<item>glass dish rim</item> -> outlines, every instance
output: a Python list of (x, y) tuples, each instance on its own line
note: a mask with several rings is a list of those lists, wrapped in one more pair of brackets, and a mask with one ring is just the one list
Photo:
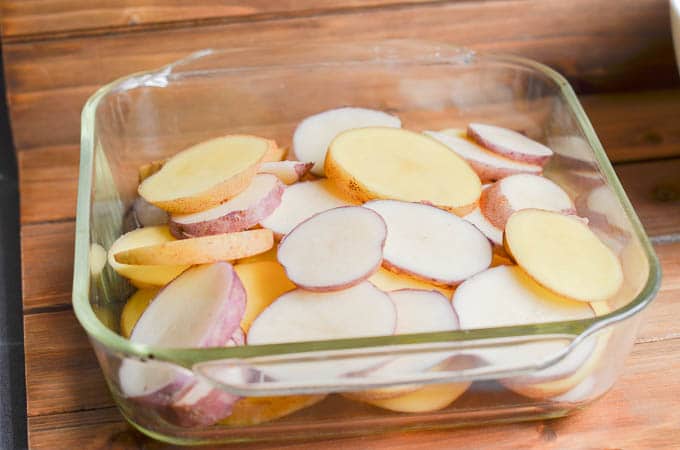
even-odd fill
[[(110, 93), (146, 85), (144, 80), (153, 80), (156, 75), (167, 76), (179, 65), (204, 58), (241, 50), (271, 49), (271, 46), (252, 46), (221, 50), (205, 49), (156, 69), (134, 73), (115, 80), (98, 89), (87, 101), (81, 113), (81, 142), (75, 235), (75, 248), (72, 303), (76, 317), (89, 336), (111, 351), (142, 359), (155, 359), (190, 368), (196, 363), (224, 359), (238, 359), (262, 356), (274, 356), (294, 355), (306, 352), (330, 351), (329, 355), (336, 355), (337, 351), (414, 344), (439, 344), (478, 340), (483, 341), (522, 337), (541, 337), (550, 338), (569, 336), (574, 337), (565, 354), (582, 340), (599, 330), (633, 316), (650, 304), (660, 286), (661, 272), (659, 263), (650, 241), (622, 187), (602, 146), (574, 91), (563, 76), (548, 66), (530, 59), (512, 55), (475, 52), (462, 47), (437, 42), (407, 39), (378, 41), (371, 44), (399, 50), (399, 46), (406, 43), (447, 53), (443, 58), (440, 53), (422, 60), (451, 64), (467, 64), (479, 60), (508, 64), (538, 72), (552, 81), (559, 89), (559, 94), (574, 114), (578, 126), (588, 141), (598, 165), (633, 226), (633, 231), (640, 241), (649, 265), (649, 275), (645, 285), (635, 299), (624, 306), (607, 314), (588, 319), (448, 332), (346, 339), (282, 344), (208, 348), (163, 348), (131, 342), (108, 328), (98, 319), (89, 301), (90, 273), (90, 206), (95, 151), (94, 120), (99, 101)], [(337, 44), (315, 43), (299, 45), (296, 50), (334, 46), (338, 48), (365, 48), (365, 43)], [(296, 65), (276, 64), (272, 66), (234, 67), (223, 70), (261, 70), (267, 67), (290, 67)], [(331, 61), (343, 64), (351, 64), (350, 60)], [(378, 63), (385, 63), (391, 60), (373, 59)], [(402, 61), (417, 62), (421, 60), (409, 58)]]

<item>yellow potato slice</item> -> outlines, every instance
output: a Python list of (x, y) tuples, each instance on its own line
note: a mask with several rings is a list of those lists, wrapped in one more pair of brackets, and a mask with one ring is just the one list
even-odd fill
[(143, 265), (119, 263), (114, 257), (115, 253), (124, 252), (136, 248), (160, 245), (175, 241), (167, 226), (155, 226), (137, 229), (127, 233), (118, 238), (110, 248), (108, 254), (108, 263), (118, 274), (129, 279), (131, 283), (138, 287), (155, 286), (161, 286), (168, 283), (189, 267), (189, 265), (178, 264), (174, 261), (169, 265)]
[(253, 397), (240, 399), (234, 406), (230, 416), (218, 422), (219, 424), (229, 426), (251, 426), (277, 419), (318, 403), (326, 397), (325, 393), (316, 395), (304, 395), (290, 396), (268, 397)]
[(393, 411), (411, 413), (426, 412), (440, 410), (446, 407), (458, 398), (467, 390), (471, 383), (467, 382), (460, 383), (438, 384), (427, 385), (411, 392), (395, 397), (380, 399), (361, 399), (363, 402), (386, 409)]
[(277, 261), (265, 260), (261, 261), (236, 265), (235, 270), (246, 291), (247, 297), (246, 309), (243, 317), (241, 321), (241, 328), (247, 333), (253, 321), (257, 316), (277, 298), (284, 293), (295, 288), (295, 286), (287, 277), (284, 268)]
[(459, 215), (467, 214), (474, 209), (481, 194), (481, 181), (467, 162), (436, 140), (427, 136), (402, 129), (382, 127), (370, 127), (350, 130), (339, 134), (330, 144), (325, 163), (325, 175), (353, 199), (362, 202), (374, 199), (392, 199), (431, 204)]
[(138, 194), (149, 202), (174, 214), (183, 214), (196, 212), (213, 207), (238, 194), (246, 188), (256, 173), (259, 164), (263, 159), (276, 145), (274, 141), (254, 136), (244, 135), (230, 135), (209, 140), (193, 146), (175, 155), (166, 161), (158, 171), (144, 180), (138, 187)]
[(229, 261), (254, 255), (264, 252), (272, 248), (274, 242), (272, 230), (262, 229), (256, 229), (241, 232), (229, 233), (177, 240), (120, 251), (114, 254), (114, 260), (120, 263), (140, 265), (187, 264), (191, 265), (211, 263), (221, 261)]
[(274, 145), (269, 148), (262, 161), (263, 162), (274, 162), (281, 161), (285, 159), (289, 151), (289, 147), (281, 147)]
[(129, 338), (135, 325), (146, 308), (159, 291), (159, 288), (147, 288), (136, 291), (127, 301), (122, 311), (120, 319), (120, 327), (121, 335), (126, 338)]
[(418, 280), (407, 275), (401, 274), (397, 274), (391, 271), (381, 267), (378, 271), (371, 276), (368, 280), (381, 290), (387, 291), (406, 289), (437, 290), (449, 299), (453, 295), (454, 289), (446, 288)]
[(274, 262), (278, 261), (277, 256), (277, 247), (275, 246), (266, 252), (240, 259), (236, 262), (239, 264), (245, 264), (264, 261), (274, 261)]
[(153, 161), (148, 163), (144, 164), (138, 168), (138, 177), (139, 183), (143, 182), (146, 179), (158, 172), (162, 168), (166, 161), (166, 159), (161, 160)]
[(588, 227), (580, 218), (564, 215), (558, 212), (533, 209), (527, 209), (516, 212), (510, 216), (506, 225), (504, 237), (504, 247), (521, 268), (540, 284), (554, 292), (575, 300), (594, 302), (607, 300), (617, 292), (623, 282), (623, 274), (621, 264), (617, 257)]

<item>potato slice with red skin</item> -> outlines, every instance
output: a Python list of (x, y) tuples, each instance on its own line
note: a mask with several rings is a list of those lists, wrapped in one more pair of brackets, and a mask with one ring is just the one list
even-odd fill
[[(225, 345), (237, 331), (245, 309), (246, 295), (242, 285), (230, 264), (222, 262), (188, 269), (159, 292), (140, 317), (133, 329), (130, 340), (137, 343), (155, 346), (183, 348), (196, 347), (213, 347)], [(160, 414), (171, 413), (177, 414), (176, 423), (183, 426), (196, 423), (205, 424), (205, 420), (191, 408), (182, 409), (181, 405), (196, 405), (200, 402), (207, 408), (204, 412), (208, 420), (217, 420), (208, 412), (229, 409), (230, 404), (224, 405), (221, 399), (215, 398), (211, 387), (199, 386), (189, 371), (165, 363), (143, 362), (127, 358), (123, 361), (117, 373), (122, 394), (133, 401), (159, 409)], [(227, 402), (232, 403), (235, 399), (230, 397)]]
[[(277, 299), (254, 320), (247, 335), (247, 345), (269, 344), (392, 335), (394, 331), (397, 319), (395, 307), (389, 296), (367, 281), (347, 289), (328, 292), (315, 292), (298, 289), (285, 293)], [(385, 362), (390, 357), (382, 356), (366, 356), (368, 357), (322, 361), (318, 360), (287, 362), (267, 364), (261, 369), (263, 373), (277, 380), (297, 380), (301, 378), (325, 380), (371, 369)], [(208, 367), (207, 372), (210, 377), (212, 369)], [(216, 373), (215, 378), (219, 379), (220, 375)]]
[(227, 199), (234, 197), (248, 186), (256, 173), (260, 163), (268, 152), (277, 145), (274, 141), (247, 135), (229, 135), (200, 143), (176, 154), (165, 162), (159, 170), (141, 182), (138, 188), (139, 195), (149, 202), (173, 214), (186, 214), (201, 211), (218, 205)]
[[(389, 292), (390, 297), (395, 305), (397, 313), (397, 322), (394, 334), (409, 334), (456, 330), (459, 326), (458, 318), (451, 305), (449, 298), (434, 290), (408, 289), (402, 289)], [(428, 354), (400, 356), (386, 363), (373, 372), (372, 376), (382, 373), (405, 374), (428, 370), (448, 358), (451, 354), (444, 352), (440, 354)], [(350, 398), (369, 401), (397, 397), (421, 388), (419, 385), (408, 385), (359, 391), (348, 394)]]
[(273, 231), (276, 237), (279, 238), (290, 232), (297, 225), (315, 214), (334, 208), (351, 204), (351, 202), (347, 201), (329, 180), (322, 179), (313, 181), (303, 182), (286, 187), (282, 196), (281, 205), (269, 216), (260, 222), (262, 226)]
[(278, 161), (276, 162), (267, 162), (261, 164), (258, 170), (258, 174), (270, 174), (275, 176), (284, 183), (288, 185), (295, 183), (303, 178), (310, 170), (313, 165), (311, 162), (291, 161)]
[(359, 202), (363, 202), (375, 199), (389, 199), (430, 204), (460, 215), (468, 214), (476, 205), (481, 192), (481, 183), (477, 175), (467, 162), (440, 142), (422, 134), (401, 129), (373, 127), (350, 130), (339, 134), (332, 142), (327, 153), (325, 167), (326, 176), (331, 180), (349, 197)]
[(243, 231), (256, 225), (271, 214), (280, 204), (284, 189), (283, 185), (276, 176), (269, 174), (258, 174), (253, 179), (250, 185), (243, 191), (231, 199), (213, 208), (196, 213), (185, 215), (173, 215), (170, 219), (169, 228), (173, 235), (179, 239), (185, 238)]
[(466, 132), (462, 130), (449, 129), (438, 132), (432, 131), (425, 131), (424, 133), (442, 143), (467, 161), (483, 182), (494, 181), (514, 174), (525, 173), (540, 175), (543, 170), (542, 166), (535, 164), (530, 164), (507, 158), (486, 149), (480, 146), (465, 136)]
[(483, 191), (480, 200), (480, 209), (485, 218), (494, 226), (502, 230), (511, 214), (517, 211), (528, 208), (541, 209), (560, 212), (564, 214), (575, 214), (576, 210), (570, 197), (561, 187), (545, 177), (525, 174), (521, 174), (504, 178)]
[(472, 224), (446, 211), (428, 205), (392, 200), (376, 200), (364, 204), (366, 208), (372, 209), (382, 216), (386, 223), (388, 232), (383, 253), (383, 267), (395, 272), (408, 274), (428, 282), (450, 287), (455, 286), (467, 278), (487, 268), (491, 262), (492, 257), (491, 244), (483, 234)]
[(507, 221), (504, 237), (505, 248), (514, 260), (538, 283), (555, 292), (569, 298), (586, 302), (604, 301), (616, 294), (623, 282), (623, 274), (621, 264), (617, 257), (589, 228), (580, 218), (549, 211), (533, 209), (526, 209), (514, 213)]
[(470, 123), (467, 129), (467, 135), (476, 142), (490, 150), (503, 156), (511, 159), (541, 166), (545, 165), (553, 154), (553, 152), (550, 148), (515, 131), (509, 129), (496, 126), (478, 123)]
[(272, 248), (274, 242), (272, 231), (264, 229), (258, 229), (232, 233), (220, 234), (172, 241), (159, 244), (133, 248), (115, 253), (113, 257), (118, 263), (140, 265), (160, 265), (185, 264), (189, 265), (206, 264), (221, 261), (230, 261), (262, 253)]
[(381, 216), (371, 209), (355, 206), (347, 206), (332, 209), (315, 215), (296, 226), (279, 244), (277, 254), (279, 262), (284, 266), (288, 278), (298, 286), (311, 291), (330, 291), (348, 288), (367, 279), (379, 268), (382, 261), (382, 252), (387, 234), (387, 228)]

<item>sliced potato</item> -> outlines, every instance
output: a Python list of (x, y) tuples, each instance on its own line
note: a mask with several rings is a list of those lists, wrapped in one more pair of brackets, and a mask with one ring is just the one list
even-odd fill
[(246, 311), (241, 322), (241, 327), (247, 333), (254, 319), (277, 298), (287, 291), (293, 290), (295, 286), (287, 277), (284, 268), (275, 259), (270, 261), (264, 260), (242, 264), (236, 264), (235, 269), (237, 274), (245, 288), (247, 295)]
[[(465, 392), (471, 383), (467, 382), (460, 383), (434, 384), (425, 386), (413, 391), (395, 397), (380, 399), (371, 399), (363, 398), (359, 400), (384, 409), (401, 412), (413, 413), (435, 411), (440, 410), (448, 406)], [(357, 398), (351, 395), (345, 395), (351, 398)]]
[(244, 135), (230, 135), (209, 140), (193, 146), (175, 155), (166, 161), (158, 171), (144, 180), (138, 187), (139, 195), (149, 202), (172, 213), (183, 214), (196, 212), (213, 207), (243, 191), (249, 184), (256, 173), (260, 162), (276, 145), (274, 141), (254, 136)]
[(280, 147), (276, 145), (271, 146), (263, 158), (262, 163), (276, 162), (281, 161), (285, 159), (289, 151), (289, 147)]
[(171, 265), (143, 265), (119, 263), (113, 256), (117, 253), (139, 248), (158, 245), (175, 241), (167, 226), (157, 226), (137, 229), (123, 235), (116, 240), (109, 250), (108, 257), (109, 264), (118, 274), (129, 279), (131, 283), (138, 287), (155, 286), (161, 286), (170, 282), (190, 266), (185, 264), (177, 264), (173, 261)]
[(167, 160), (163, 159), (164, 160), (160, 160), (152, 161), (143, 165), (139, 167), (138, 172), (138, 179), (139, 183), (143, 182), (147, 178), (156, 173), (161, 169)]
[(187, 264), (191, 265), (204, 264), (221, 261), (229, 261), (254, 255), (264, 252), (272, 248), (273, 244), (273, 233), (266, 229), (257, 229), (247, 231), (214, 235), (170, 241), (154, 245), (133, 248), (115, 253), (114, 258), (118, 263), (140, 265)]
[(574, 216), (566, 216), (558, 212), (533, 209), (525, 209), (512, 214), (506, 224), (504, 239), (505, 248), (514, 260), (536, 281), (552, 291), (575, 300), (595, 302), (607, 300), (617, 292), (623, 282), (623, 274), (621, 264), (617, 257), (588, 227), (581, 219)]
[(258, 262), (265, 261), (271, 261), (276, 262), (278, 261), (277, 256), (277, 247), (273, 246), (270, 250), (262, 253), (244, 258), (239, 259), (237, 262), (239, 265)]
[(120, 319), (120, 325), (121, 335), (124, 337), (129, 338), (135, 325), (146, 308), (159, 291), (160, 290), (157, 288), (138, 289), (127, 301), (122, 311)]
[(240, 399), (234, 406), (230, 416), (220, 421), (219, 424), (229, 426), (250, 426), (274, 420), (311, 406), (323, 400), (326, 396), (325, 394), (319, 394), (315, 395), (278, 396), (274, 397), (253, 397)]
[(473, 210), (480, 196), (481, 190), (481, 180), (467, 162), (436, 140), (427, 136), (398, 128), (370, 127), (346, 131), (338, 135), (330, 144), (325, 163), (325, 175), (348, 195), (359, 202), (375, 199), (392, 199), (430, 204), (463, 215)]
[(398, 274), (381, 267), (368, 280), (381, 290), (386, 291), (391, 291), (405, 289), (437, 290), (449, 299), (452, 295), (455, 289), (447, 288), (422, 281), (405, 274)]

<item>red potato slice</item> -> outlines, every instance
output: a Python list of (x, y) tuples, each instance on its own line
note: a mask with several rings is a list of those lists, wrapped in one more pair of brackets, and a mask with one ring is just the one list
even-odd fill
[[(231, 265), (227, 263), (217, 263), (188, 269), (159, 292), (140, 317), (133, 329), (130, 340), (136, 343), (171, 348), (214, 347), (225, 345), (239, 328), (239, 324), (245, 309), (246, 298), (245, 291)], [(212, 390), (206, 386), (198, 385), (191, 373), (172, 365), (150, 361), (144, 362), (128, 358), (124, 360), (119, 369), (118, 375), (121, 393), (134, 401), (154, 407), (159, 407), (162, 414), (172, 412), (177, 414), (176, 421), (179, 425), (205, 422), (192, 408), (183, 406), (197, 405), (201, 401), (201, 410), (210, 421), (214, 419), (207, 412), (228, 410), (228, 405), (223, 404), (225, 399), (215, 398)], [(227, 402), (231, 404), (234, 399), (230, 397)]]
[(379, 268), (382, 261), (382, 252), (387, 234), (387, 228), (381, 216), (369, 209), (358, 206), (346, 206), (332, 209), (315, 215), (296, 226), (280, 243), (278, 249), (278, 260), (284, 266), (288, 278), (299, 287), (314, 291), (327, 291), (343, 289), (357, 284), (367, 279)]
[[(518, 266), (499, 266), (478, 274), (462, 283), (455, 292), (452, 302), (460, 321), (461, 329), (477, 329), (593, 318), (595, 314), (590, 304), (573, 300), (557, 294), (539, 285)], [(568, 345), (568, 340), (557, 339), (548, 341), (519, 344), (506, 348), (475, 349), (474, 354), (500, 369), (540, 363), (554, 357)], [(579, 347), (578, 351), (549, 369), (540, 372), (542, 381), (553, 380), (571, 375), (588, 359), (594, 348), (594, 343)], [(538, 382), (539, 378), (532, 380)]]
[(616, 294), (623, 282), (623, 274), (621, 264), (617, 257), (589, 228), (581, 219), (550, 211), (531, 209), (526, 209), (514, 213), (508, 220), (504, 233), (505, 248), (518, 265), (540, 284), (557, 293), (569, 298), (586, 302), (604, 301)]
[(276, 176), (268, 174), (259, 174), (254, 177), (250, 185), (242, 192), (228, 201), (208, 210), (186, 215), (173, 215), (170, 220), (169, 227), (174, 236), (181, 239), (185, 238), (243, 231), (256, 225), (271, 214), (280, 204), (285, 187)]
[(155, 227), (146, 227), (131, 231), (119, 237), (111, 246), (108, 253), (108, 263), (118, 274), (130, 280), (133, 285), (141, 287), (166, 285), (190, 266), (186, 264), (156, 265), (143, 265), (119, 263), (114, 256), (118, 253), (138, 248), (157, 245), (175, 241), (167, 226), (159, 226)]
[(556, 164), (563, 168), (577, 170), (592, 171), (596, 166), (595, 153), (587, 141), (579, 136), (557, 136), (548, 138), (549, 147), (554, 151), (554, 157)]
[(231, 261), (265, 252), (273, 247), (273, 235), (270, 230), (262, 229), (214, 235), (177, 240), (120, 251), (114, 254), (113, 258), (117, 263), (132, 265), (167, 265), (184, 264), (188, 265), (205, 264), (221, 261)]
[(552, 150), (546, 146), (523, 135), (515, 131), (496, 126), (478, 123), (470, 123), (467, 129), (467, 135), (476, 142), (490, 150), (503, 156), (511, 159), (537, 165), (544, 166), (553, 154)]
[(581, 319), (594, 317), (594, 312), (588, 303), (576, 301), (557, 294), (541, 286), (529, 277), (519, 266), (504, 266), (489, 269), (472, 277), (461, 284), (454, 294), (452, 302), (459, 319), (461, 329), (476, 329)]
[[(320, 293), (298, 289), (284, 294), (276, 300), (254, 320), (247, 335), (247, 345), (269, 344), (390, 335), (395, 331), (397, 317), (395, 307), (389, 296), (368, 282), (364, 282), (344, 290)], [(370, 356), (365, 358), (338, 359), (327, 361), (312, 360), (308, 362), (265, 364), (261, 369), (267, 375), (279, 380), (325, 380), (368, 369), (383, 363), (387, 357)]]
[(332, 140), (341, 132), (352, 129), (377, 126), (382, 127), (401, 128), (401, 122), (399, 118), (380, 111), (370, 109), (354, 107), (343, 107), (322, 112), (304, 119), (297, 127), (293, 136), (293, 146), (295, 155), (300, 161), (313, 161), (312, 173), (319, 176), (324, 176), (324, 164), (327, 150)]
[(187, 214), (211, 208), (240, 193), (249, 185), (260, 163), (268, 152), (277, 145), (274, 141), (247, 135), (231, 135), (205, 141), (178, 153), (166, 161), (158, 171), (144, 180), (138, 188), (139, 195), (149, 202), (173, 214)]
[(326, 157), (325, 174), (346, 196), (360, 202), (376, 199), (389, 199), (430, 204), (459, 215), (467, 214), (476, 207), (481, 191), (481, 183), (477, 175), (467, 162), (438, 141), (422, 134), (400, 129), (380, 127), (373, 127), (344, 131), (332, 141)]
[(464, 216), (462, 218), (476, 227), (495, 245), (503, 246), (503, 231), (490, 222), (481, 212), (480, 208), (475, 208), (472, 212)]
[(492, 257), (492, 250), (490, 242), (475, 226), (452, 214), (429, 205), (391, 200), (377, 200), (365, 203), (364, 207), (372, 209), (381, 215), (387, 225), (388, 234), (383, 253), (384, 260), (383, 266), (398, 273), (406, 273), (426, 281), (447, 286), (454, 286), (469, 277), (489, 267)]
[[(449, 299), (437, 291), (431, 290), (407, 289), (401, 289), (389, 293), (397, 312), (397, 322), (394, 334), (409, 334), (456, 330), (459, 326), (458, 319)], [(424, 372), (452, 356), (451, 352), (433, 352), (397, 357), (371, 372), (372, 376), (399, 376)], [(421, 388), (419, 385), (407, 385), (361, 391), (346, 394), (350, 398), (368, 401), (397, 397)]]
[(621, 207), (618, 199), (609, 186), (604, 185), (590, 191), (583, 205), (583, 209), (586, 216), (592, 219), (594, 225), (603, 226), (608, 225), (620, 231), (620, 233), (628, 235), (628, 230), (630, 230), (630, 224), (625, 212)]
[(532, 208), (560, 212), (564, 214), (576, 214), (575, 207), (570, 197), (560, 186), (548, 179), (540, 176), (521, 174), (511, 176), (500, 180), (483, 192), (480, 199), (480, 209), (485, 218), (494, 226), (501, 230), (505, 228), (506, 223), (511, 214), (520, 210)]
[(297, 183), (286, 188), (282, 196), (281, 205), (269, 216), (260, 222), (262, 226), (273, 231), (278, 238), (290, 232), (297, 225), (315, 214), (337, 207), (350, 205), (350, 203), (344, 199), (330, 181), (323, 179), (307, 182)]
[(279, 180), (287, 185), (295, 183), (302, 179), (311, 169), (314, 164), (310, 162), (292, 161), (279, 161), (275, 162), (270, 162), (262, 163), (258, 169), (258, 173), (263, 174), (270, 174), (276, 176)]
[(432, 131), (425, 131), (424, 133), (442, 143), (461, 157), (467, 161), (483, 182), (486, 181), (494, 181), (515, 174), (526, 173), (540, 175), (543, 171), (542, 166), (535, 164), (530, 164), (503, 157), (478, 145), (467, 138), (464, 130), (449, 129), (438, 132)]
[(167, 212), (149, 203), (141, 197), (137, 197), (133, 203), (128, 213), (131, 224), (130, 229), (144, 227), (164, 225), (168, 223), (169, 217)]

